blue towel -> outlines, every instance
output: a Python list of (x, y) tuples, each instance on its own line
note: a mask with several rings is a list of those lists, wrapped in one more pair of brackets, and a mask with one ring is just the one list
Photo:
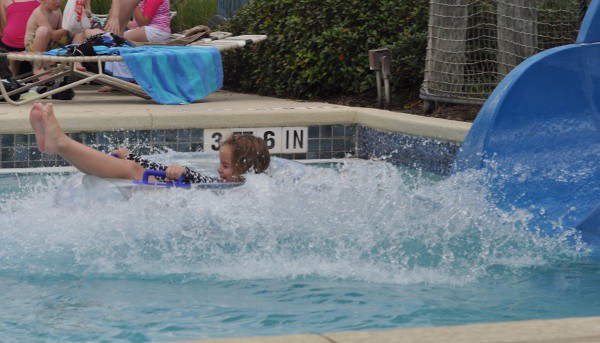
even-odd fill
[(221, 89), (223, 82), (223, 72), (220, 51), (214, 47), (149, 46), (131, 48), (110, 48), (118, 51), (140, 87), (157, 102), (163, 104), (186, 104), (206, 97), (211, 93)]

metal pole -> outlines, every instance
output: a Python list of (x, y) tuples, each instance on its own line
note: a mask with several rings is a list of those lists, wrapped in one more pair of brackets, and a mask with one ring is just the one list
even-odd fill
[(391, 74), (390, 69), (391, 57), (391, 53), (389, 49), (383, 48), (381, 49), (369, 50), (370, 69), (376, 72), (377, 99), (379, 108), (384, 108), (384, 103), (381, 86), (382, 80), (382, 74), (383, 72), (383, 77), (385, 92), (385, 102), (388, 109), (391, 109), (391, 101), (389, 80)]
[[(391, 102), (390, 79), (391, 73), (390, 68), (391, 64), (390, 57), (385, 55), (381, 57), (381, 61), (382, 69), (384, 83), (385, 97), (385, 105), (386, 109), (390, 110), (391, 108)], [(379, 107), (383, 108), (383, 106)]]
[(379, 108), (383, 108), (383, 101), (381, 85), (382, 78), (381, 76), (381, 72), (382, 71), (378, 70), (374, 73), (376, 73), (376, 77), (377, 95), (377, 100), (378, 106)]

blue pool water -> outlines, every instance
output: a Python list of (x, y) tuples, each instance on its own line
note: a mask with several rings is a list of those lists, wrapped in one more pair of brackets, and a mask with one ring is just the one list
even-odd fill
[[(486, 199), (485, 176), (468, 171), (446, 178), (398, 168), (382, 162), (348, 161), (338, 164), (307, 167), (306, 175), (298, 180), (277, 180), (264, 175), (252, 175), (243, 187), (217, 191), (202, 189), (193, 191), (177, 189), (136, 193), (128, 200), (65, 196), (64, 182), (68, 174), (2, 175), (0, 182), (0, 331), (5, 341), (160, 341), (380, 329), (600, 315), (600, 302), (596, 292), (600, 279), (600, 265), (589, 257), (588, 248), (578, 240), (577, 233), (570, 230), (549, 239), (527, 229), (528, 211), (505, 212)], [(215, 165), (196, 167), (214, 169)]]

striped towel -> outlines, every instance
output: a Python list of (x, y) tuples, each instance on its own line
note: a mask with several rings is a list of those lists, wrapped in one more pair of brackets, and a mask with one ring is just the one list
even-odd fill
[(141, 46), (133, 48), (125, 47), (113, 48), (109, 50), (117, 49), (134, 78), (143, 90), (157, 102), (163, 104), (186, 104), (206, 97), (211, 93), (221, 89), (223, 82), (223, 72), (220, 51), (214, 47), (157, 46)]

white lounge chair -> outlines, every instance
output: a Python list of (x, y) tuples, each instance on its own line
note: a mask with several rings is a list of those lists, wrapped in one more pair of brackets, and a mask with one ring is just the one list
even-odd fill
[[(16, 80), (25, 86), (10, 91), (6, 90), (4, 84), (0, 81), (0, 92), (5, 101), (12, 105), (20, 105), (33, 102), (63, 91), (74, 88), (80, 85), (92, 82), (110, 86), (145, 99), (152, 99), (139, 85), (116, 78), (103, 72), (102, 63), (107, 62), (123, 62), (122, 56), (110, 55), (86, 56), (58, 56), (30, 53), (9, 53), (0, 54), (0, 58), (5, 58), (9, 60), (25, 61), (34, 63), (43, 63), (48, 71), (34, 76), (32, 75)], [(263, 35), (247, 35), (235, 36), (222, 32), (213, 32), (210, 37), (195, 41), (187, 46), (208, 47), (215, 47), (221, 52), (240, 48), (266, 40), (267, 36)], [(12, 100), (9, 96), (26, 92), (34, 87), (38, 87), (49, 82), (74, 75), (78, 80), (61, 87), (52, 88), (41, 94), (33, 96), (28, 96), (24, 99)], [(98, 73), (77, 70), (74, 64), (78, 62), (89, 62), (98, 64)], [(48, 76), (42, 80), (38, 78), (43, 76)]]

